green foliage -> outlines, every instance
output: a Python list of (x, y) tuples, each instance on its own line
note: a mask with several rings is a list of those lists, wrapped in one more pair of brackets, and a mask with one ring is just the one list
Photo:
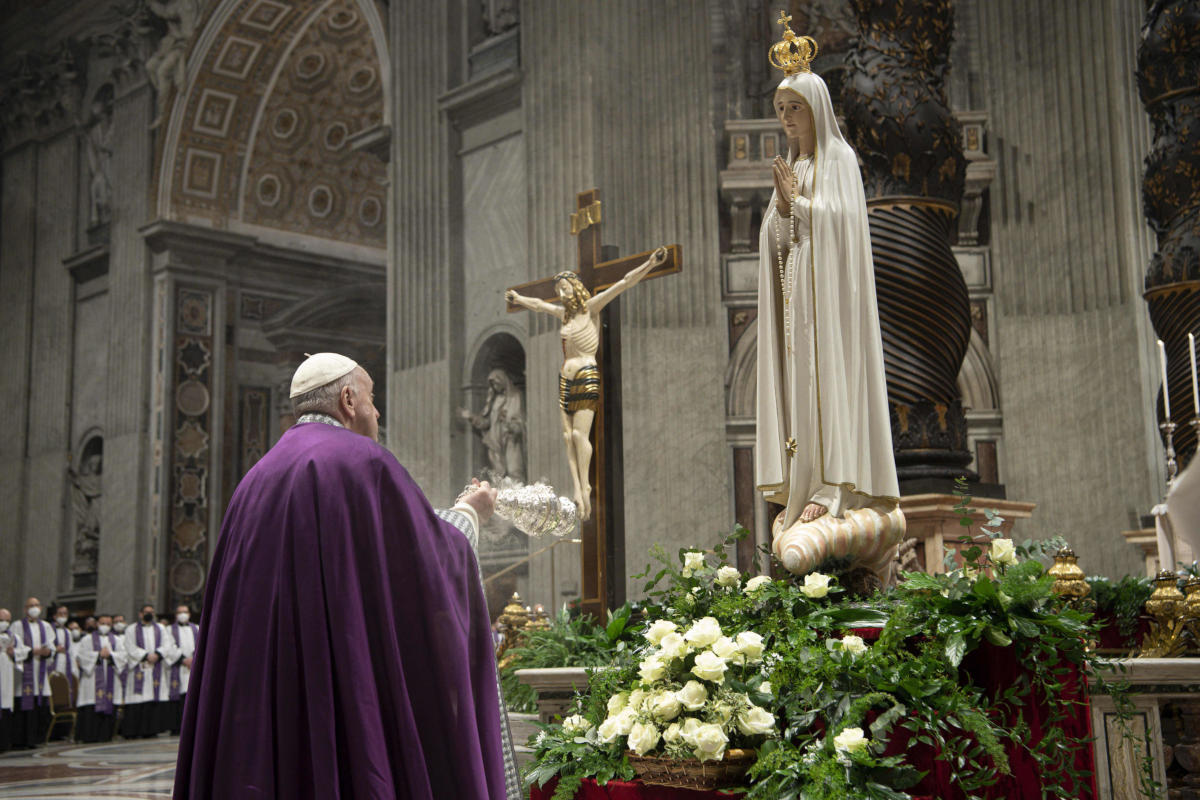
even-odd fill
[(604, 625), (597, 624), (588, 616), (572, 616), (564, 607), (551, 622), (549, 628), (526, 631), (521, 646), (512, 648), (506, 652), (506, 662), (500, 671), (501, 683), (507, 706), (514, 712), (531, 713), (537, 711), (535, 690), (517, 679), (515, 673), (517, 669), (556, 667), (594, 667), (607, 665), (612, 659), (614, 652), (626, 646), (633, 638), (638, 626), (634, 621), (635, 606), (628, 603), (615, 611), (608, 612), (608, 619)]
[[(909, 573), (898, 587), (860, 602), (848, 601), (834, 578), (826, 588), (795, 577), (747, 586), (747, 575), (723, 586), (718, 571), (729, 564), (727, 549), (742, 533), (736, 532), (706, 554), (700, 567), (694, 553), (682, 549), (672, 557), (659, 547), (651, 552), (653, 561), (637, 579), (646, 579), (646, 627), (660, 619), (672, 621), (684, 632), (696, 620), (712, 616), (728, 636), (750, 629), (763, 635), (770, 692), (758, 685), (734, 686), (775, 714), (780, 737), (764, 742), (748, 775), (747, 800), (831, 800), (843, 798), (901, 800), (924, 775), (908, 760), (914, 747), (923, 746), (952, 766), (956, 782), (968, 797), (978, 797), (1010, 769), (1007, 752), (1022, 748), (1037, 762), (1046, 797), (1074, 797), (1080, 780), (1070, 753), (1085, 743), (1068, 740), (1060, 725), (1074, 710), (1060, 700), (1066, 674), (1077, 667), (1094, 668), (1095, 660), (1084, 644), (1096, 635), (1088, 616), (1062, 604), (1041, 561), (1064, 544), (1061, 539), (1015, 544), (999, 538), (1004, 519), (986, 511), (983, 529), (993, 546), (965, 537), (947, 559), (948, 571), (937, 575)], [(591, 673), (588, 692), (578, 697), (575, 711), (591, 729), (566, 742), (561, 726), (550, 726), (540, 738), (532, 778), (540, 782), (560, 774), (559, 793), (568, 798), (581, 777), (626, 775), (624, 755), (596, 738), (596, 730), (608, 716), (608, 699), (632, 684), (649, 645), (637, 638), (611, 650), (611, 669)], [(991, 697), (961, 669), (962, 661), (983, 644), (1013, 649), (1017, 662), (1029, 666), (1024, 675), (997, 697)], [(1050, 710), (1046, 735), (1035, 741), (1020, 712), (1033, 703)], [(974, 523), (964, 482), (956, 509), (964, 528)], [(865, 646), (849, 637), (859, 628), (880, 628), (878, 638)], [(889, 740), (908, 736), (908, 748), (885, 756)], [(852, 746), (858, 728), (867, 743)]]
[(1131, 576), (1127, 575), (1116, 581), (1103, 577), (1094, 576), (1086, 578), (1092, 590), (1089, 595), (1096, 605), (1096, 616), (1101, 619), (1110, 617), (1115, 621), (1119, 633), (1124, 640), (1129, 641), (1135, 636), (1143, 605), (1153, 591), (1152, 580), (1143, 576)]

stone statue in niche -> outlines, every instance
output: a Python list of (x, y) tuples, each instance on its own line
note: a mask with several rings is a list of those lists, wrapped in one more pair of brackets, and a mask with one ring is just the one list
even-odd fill
[(156, 93), (158, 108), (158, 115), (150, 127), (155, 129), (165, 120), (167, 95), (173, 87), (181, 91), (186, 82), (186, 59), (189, 40), (195, 32), (199, 21), (200, 9), (199, 0), (147, 0), (147, 6), (152, 13), (166, 23), (166, 31), (155, 51), (145, 62), (147, 76)]
[(106, 223), (111, 219), (111, 169), (113, 116), (111, 87), (103, 87), (92, 102), (89, 114), (83, 124), (83, 141), (89, 173), (88, 185), (89, 201), (89, 228)]
[(488, 36), (498, 35), (516, 27), (519, 21), (519, 15), (518, 0), (481, 0), (483, 14), (484, 28)]
[(74, 533), (74, 560), (72, 571), (77, 587), (85, 576), (94, 576), (98, 568), (98, 558), (100, 526), (102, 455), (97, 448), (93, 448), (93, 442), (99, 445), (99, 439), (94, 439), (88, 443), (78, 470), (68, 467), (68, 476), (71, 482), (72, 518)]
[(502, 369), (497, 368), (490, 371), (487, 377), (488, 390), (483, 406), (477, 414), (463, 407), (458, 410), (458, 416), (469, 424), (487, 451), (487, 465), (480, 472), (481, 477), (496, 486), (506, 486), (525, 483), (526, 477), (526, 465), (524, 403), (524, 395), (512, 376)]

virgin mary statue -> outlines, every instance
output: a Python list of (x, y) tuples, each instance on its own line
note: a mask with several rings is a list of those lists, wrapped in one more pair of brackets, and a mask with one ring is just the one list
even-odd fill
[(761, 226), (759, 256), (756, 482), (767, 500), (785, 507), (773, 525), (776, 552), (792, 572), (808, 572), (829, 556), (847, 556), (882, 574), (904, 527), (892, 447), (882, 347), (864, 190), (855, 153), (840, 132), (825, 82), (808, 68), (817, 46), (809, 37), (795, 37), (783, 15), (784, 40), (772, 48), (772, 62), (786, 73), (775, 94), (773, 105), (788, 138), (788, 156), (774, 161), (775, 190)]

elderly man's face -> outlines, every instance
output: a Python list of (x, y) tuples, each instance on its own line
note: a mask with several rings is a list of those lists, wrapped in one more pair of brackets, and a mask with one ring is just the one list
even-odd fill
[(374, 407), (373, 381), (365, 370), (360, 367), (355, 369), (354, 378), (354, 416), (348, 427), (354, 432), (368, 437), (373, 441), (378, 441), (378, 425), (379, 411)]

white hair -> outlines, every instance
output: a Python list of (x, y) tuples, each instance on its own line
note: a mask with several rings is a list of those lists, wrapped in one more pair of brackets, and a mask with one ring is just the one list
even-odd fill
[(333, 415), (338, 407), (341, 391), (344, 387), (350, 387), (354, 391), (354, 377), (356, 370), (352, 370), (345, 375), (322, 386), (317, 387), (292, 399), (293, 414), (298, 417), (306, 413), (323, 413)]

